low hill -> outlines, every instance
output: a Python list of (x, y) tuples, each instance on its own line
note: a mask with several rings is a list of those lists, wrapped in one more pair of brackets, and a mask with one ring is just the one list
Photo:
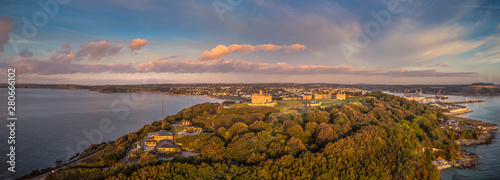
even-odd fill
[[(74, 166), (68, 167), (47, 177), (47, 179), (439, 179), (439, 171), (430, 161), (437, 159), (455, 160), (459, 155), (459, 147), (447, 132), (440, 128), (439, 118), (444, 118), (443, 114), (429, 107), (416, 102), (374, 91), (358, 98), (354, 101), (312, 108), (300, 113), (280, 113), (278, 109), (266, 107), (251, 108), (243, 106), (224, 107), (220, 104), (205, 103), (186, 108), (177, 114), (145, 126), (136, 132), (125, 135), (112, 142), (92, 146), (81, 154), (91, 156)], [(123, 165), (120, 160), (125, 156), (124, 150), (129, 148), (148, 133), (162, 129), (169, 129), (171, 125), (183, 119), (190, 119), (194, 125), (203, 127), (205, 132), (195, 136), (180, 137), (175, 141), (182, 141), (183, 147), (199, 151), (202, 155), (185, 158), (179, 157), (166, 161), (151, 160), (132, 165)], [(443, 151), (432, 151), (437, 148)]]

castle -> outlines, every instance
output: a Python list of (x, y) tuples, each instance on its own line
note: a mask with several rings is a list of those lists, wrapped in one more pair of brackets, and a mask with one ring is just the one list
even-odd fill
[(275, 106), (277, 103), (274, 101), (272, 101), (272, 96), (266, 93), (263, 93), (261, 89), (260, 93), (256, 93), (252, 94), (251, 99), (251, 103), (248, 103), (248, 105), (253, 106)]

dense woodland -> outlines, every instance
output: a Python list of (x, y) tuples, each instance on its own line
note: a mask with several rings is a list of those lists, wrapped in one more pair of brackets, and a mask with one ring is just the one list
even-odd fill
[[(309, 113), (295, 114), (280, 114), (277, 109), (266, 107), (249, 107), (243, 106), (224, 108), (222, 104), (205, 103), (186, 108), (177, 114), (145, 126), (136, 132), (122, 136), (115, 141), (91, 146), (81, 156), (95, 153), (74, 167), (50, 175), (47, 179), (264, 179), (439, 179), (439, 170), (430, 162), (438, 157), (449, 160), (458, 158), (459, 147), (453, 141), (454, 136), (441, 129), (438, 118), (445, 118), (441, 113), (422, 104), (379, 92), (373, 92), (359, 98), (359, 103), (349, 103), (327, 107), (310, 109)], [(189, 119), (196, 125), (206, 129), (202, 135), (178, 137), (175, 142), (182, 143), (184, 147), (201, 151), (201, 156), (186, 157), (177, 157), (169, 161), (159, 161), (150, 155), (140, 157), (139, 163), (134, 165), (122, 165), (120, 159), (125, 156), (125, 149), (130, 148), (148, 133), (162, 129), (170, 129), (170, 125), (183, 119)], [(433, 152), (432, 148), (442, 149)]]

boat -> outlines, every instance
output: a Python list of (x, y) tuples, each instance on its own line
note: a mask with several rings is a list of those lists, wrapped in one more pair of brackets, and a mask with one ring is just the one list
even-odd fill
[(433, 98), (438, 99), (449, 99), (449, 97), (442, 95), (437, 95)]
[(440, 95), (441, 90), (439, 90), (439, 91), (435, 96), (434, 98), (437, 99), (449, 99), (449, 97), (442, 95)]

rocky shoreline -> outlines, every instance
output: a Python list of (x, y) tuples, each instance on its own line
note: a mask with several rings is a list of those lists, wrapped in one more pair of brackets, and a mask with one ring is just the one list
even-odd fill
[(491, 132), (486, 132), (482, 134), (477, 138), (479, 139), (460, 139), (455, 141), (458, 145), (463, 146), (479, 145), (490, 144), (493, 140), (495, 138), (495, 134)]
[(452, 161), (448, 161), (443, 159), (439, 159), (431, 162), (440, 170), (445, 169), (451, 167), (453, 167), (461, 169), (472, 169), (476, 166), (480, 164), (479, 160), (479, 156), (473, 153), (468, 152), (461, 149), (460, 153), (461, 157), (459, 159)]
[[(455, 120), (463, 123), (468, 124), (476, 128), (481, 128), (483, 132), (477, 139), (459, 139), (455, 141), (459, 146), (463, 146), (480, 145), (490, 144), (495, 138), (495, 133), (490, 131), (495, 130), (499, 129), (498, 125), (492, 123), (456, 116), (458, 114), (451, 114), (447, 116), (449, 116), (450, 120)], [(448, 168), (453, 167), (460, 169), (473, 169), (480, 164), (478, 155), (464, 150), (460, 150), (460, 158), (456, 160), (452, 161), (448, 161), (444, 159), (438, 159), (431, 162), (440, 170)], [(464, 114), (463, 112), (459, 114)]]

